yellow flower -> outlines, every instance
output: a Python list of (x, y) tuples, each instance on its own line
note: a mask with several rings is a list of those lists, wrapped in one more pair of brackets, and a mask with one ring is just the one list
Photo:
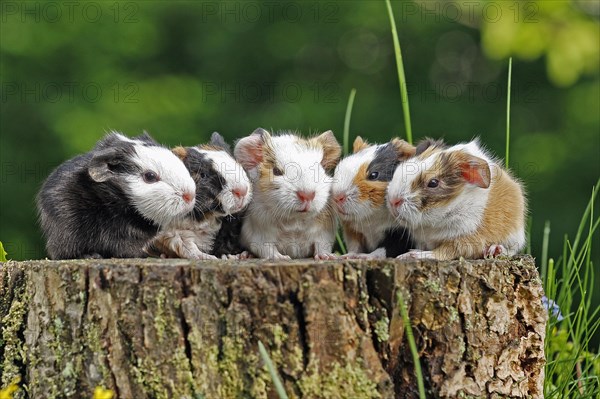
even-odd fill
[(20, 381), (20, 376), (18, 376), (5, 388), (1, 390), (0, 391), (0, 399), (12, 399), (12, 397), (13, 393), (17, 391), (19, 389), (18, 384)]
[[(112, 399), (114, 395), (113, 391), (109, 389), (105, 389), (99, 386), (95, 388), (93, 396), (93, 399)], [(0, 399), (4, 399), (2, 398), (0, 398)]]

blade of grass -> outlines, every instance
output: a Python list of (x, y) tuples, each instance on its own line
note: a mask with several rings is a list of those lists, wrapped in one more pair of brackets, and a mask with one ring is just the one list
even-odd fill
[(342, 251), (342, 255), (345, 255), (347, 252), (347, 250), (345, 246), (342, 238), (341, 237), (339, 229), (336, 233), (336, 239), (340, 248), (341, 253)]
[(400, 290), (398, 290), (397, 295), (397, 299), (400, 311), (401, 316), (405, 329), (406, 334), (414, 364), (415, 374), (417, 381), (419, 393), (419, 398), (424, 399), (426, 398), (424, 385), (422, 371), (420, 363), (419, 356), (410, 321), (407, 308)]
[(347, 155), (349, 151), (349, 134), (350, 122), (356, 90), (357, 89), (353, 88), (350, 93), (346, 109), (345, 117), (344, 121), (343, 140), (343, 155)]
[(508, 74), (507, 91), (506, 119), (506, 142), (505, 161), (505, 165), (507, 169), (509, 166), (509, 159), (510, 137), (510, 115), (511, 93), (512, 67), (512, 57), (510, 57), (509, 60)]
[(411, 126), (409, 105), (407, 91), (405, 74), (399, 40), (396, 28), (395, 20), (390, 0), (386, 0), (386, 4), (391, 25), (397, 69), (401, 96), (404, 119), (407, 141), (412, 145), (412, 130)]
[(279, 377), (271, 359), (262, 342), (258, 340), (258, 345), (260, 354), (267, 367), (278, 395), (280, 399), (288, 399), (287, 393), (286, 393), (282, 383)]
[(542, 281), (546, 281), (547, 268), (548, 252), (549, 248), (548, 248), (550, 232), (550, 221), (546, 221), (544, 226), (543, 237), (542, 249), (541, 268), (541, 275)]

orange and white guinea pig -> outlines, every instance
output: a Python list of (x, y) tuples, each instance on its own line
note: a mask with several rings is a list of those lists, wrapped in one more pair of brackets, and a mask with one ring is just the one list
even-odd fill
[(395, 138), (384, 144), (369, 144), (358, 136), (353, 143), (353, 153), (341, 160), (335, 170), (332, 196), (336, 211), (341, 222), (348, 253), (342, 258), (356, 258), (369, 259), (391, 257), (407, 252), (411, 247), (408, 231), (402, 227), (398, 227), (386, 207), (385, 197), (388, 185), (398, 164), (415, 155), (415, 147), (403, 140)]
[(479, 258), (501, 254), (510, 256), (519, 252), (526, 243), (525, 226), (526, 203), (521, 184), (481, 147), (478, 140), (447, 147), (440, 141), (426, 140), (418, 145), (415, 157), (399, 164), (388, 187), (387, 205), (399, 225), (408, 226), (418, 248), (400, 257), (431, 258), (446, 260), (464, 258)]
[(303, 138), (295, 134), (286, 132), (273, 136), (264, 129), (258, 128), (250, 135), (239, 140), (235, 147), (234, 154), (237, 160), (247, 171), (252, 182), (254, 195), (243, 220), (241, 235), (241, 244), (259, 258), (283, 259), (313, 257), (317, 259), (334, 259), (332, 252), (336, 229), (335, 216), (330, 203), (330, 194), (332, 178), (329, 174), (335, 167), (341, 155), (341, 148), (332, 132), (328, 131), (312, 138)]

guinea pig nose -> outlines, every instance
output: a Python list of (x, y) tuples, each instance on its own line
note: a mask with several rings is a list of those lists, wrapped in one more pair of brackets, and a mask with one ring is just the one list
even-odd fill
[(303, 202), (308, 202), (314, 200), (315, 196), (315, 191), (309, 191), (311, 192), (303, 191), (297, 191), (296, 194), (299, 199)]
[(340, 205), (344, 203), (346, 199), (346, 195), (342, 193), (334, 196), (334, 201)]
[(187, 203), (191, 203), (194, 199), (194, 194), (189, 192), (187, 192), (182, 195), (183, 200)]
[(402, 197), (396, 197), (394, 198), (390, 198), (389, 202), (392, 207), (396, 208), (401, 206), (404, 202), (404, 198)]
[(245, 197), (248, 191), (248, 190), (246, 187), (242, 186), (239, 186), (235, 187), (231, 190), (235, 197), (241, 198)]

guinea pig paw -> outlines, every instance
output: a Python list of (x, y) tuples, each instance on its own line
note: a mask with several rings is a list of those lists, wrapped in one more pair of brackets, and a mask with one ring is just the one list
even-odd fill
[(190, 257), (189, 259), (200, 260), (215, 260), (220, 259), (215, 256), (201, 252), (199, 252)]
[(508, 252), (507, 251), (506, 249), (503, 245), (499, 244), (494, 244), (484, 249), (484, 258), (492, 258), (497, 257)]
[(238, 259), (243, 260), (250, 259), (254, 258), (253, 254), (248, 251), (244, 251), (237, 255), (238, 257)]
[(269, 257), (269, 260), (274, 261), (278, 261), (289, 260), (293, 259), (290, 256), (281, 254), (280, 253), (276, 253)]
[(86, 254), (81, 257), (84, 259), (103, 259), (103, 258), (100, 254), (96, 253), (91, 253), (93, 254)]
[(335, 260), (338, 258), (335, 254), (329, 253), (323, 253), (319, 254), (315, 254), (314, 256), (314, 260), (318, 261), (321, 260)]
[(221, 259), (226, 260), (244, 260), (249, 259), (253, 256), (246, 251), (243, 252), (238, 254), (229, 254), (225, 255), (225, 254), (221, 256)]
[(346, 254), (339, 257), (341, 259), (355, 259), (366, 260), (381, 259), (386, 258), (377, 254), (369, 253), (348, 253), (350, 254)]
[(410, 250), (410, 251), (401, 255), (397, 256), (397, 259), (405, 259), (403, 260), (412, 259), (435, 259), (435, 257), (432, 251), (412, 250)]

